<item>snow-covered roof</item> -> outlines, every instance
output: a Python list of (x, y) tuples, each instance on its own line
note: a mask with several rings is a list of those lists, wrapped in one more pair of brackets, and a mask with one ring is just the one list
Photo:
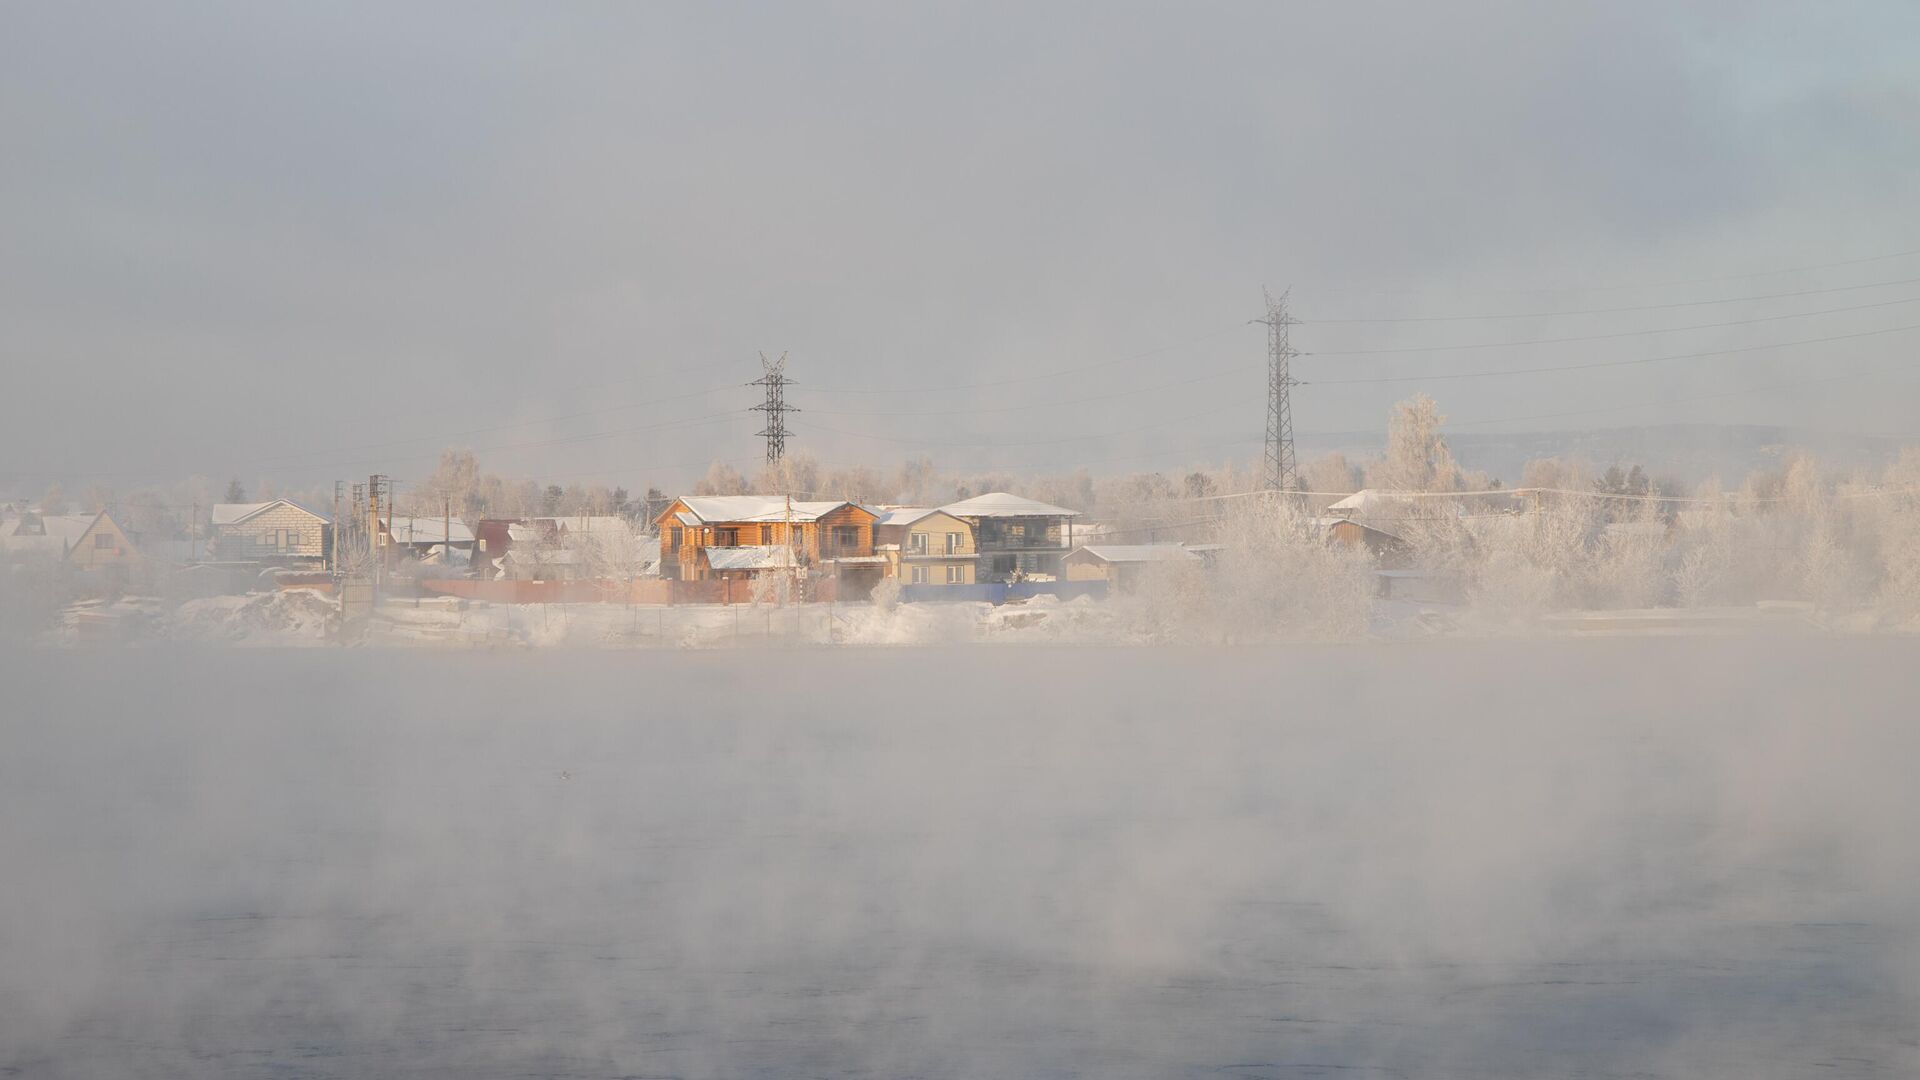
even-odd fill
[(788, 501), (786, 496), (743, 495), (739, 496), (698, 496), (682, 497), (679, 501), (686, 505), (688, 511), (702, 523), (750, 522), (757, 523), (772, 523), (790, 520), (797, 522), (813, 522), (838, 509), (855, 504), (845, 501)]
[[(426, 543), (443, 544), (449, 542), (457, 544), (473, 542), (474, 537), (468, 526), (457, 520), (449, 522), (443, 517), (420, 516), (397, 516), (392, 521), (389, 532), (395, 542), (403, 544), (419, 544)], [(382, 526), (389, 524), (383, 519)]]
[(1001, 492), (984, 494), (939, 508), (957, 517), (968, 518), (1012, 517), (1068, 517), (1079, 516), (1076, 511)]
[(13, 556), (46, 556), (58, 558), (66, 554), (65, 546), (59, 537), (32, 534), (28, 535), (10, 535), (0, 539), (0, 549)]
[(880, 512), (874, 524), (889, 526), (909, 525), (928, 516), (942, 511), (936, 508), (908, 507), (891, 507)]
[(1387, 501), (1390, 497), (1374, 489), (1364, 489), (1328, 505), (1329, 510), (1349, 513), (1362, 512), (1374, 508)]
[(1328, 515), (1311, 518), (1312, 526), (1320, 532), (1326, 532), (1337, 526), (1345, 525), (1359, 528), (1366, 531), (1380, 534), (1384, 536), (1394, 536), (1394, 534), (1370, 524), (1365, 521), (1349, 517)]
[(1174, 544), (1154, 545), (1104, 545), (1083, 547), (1074, 551), (1073, 556), (1083, 555), (1109, 563), (1138, 563), (1199, 561), (1199, 556), (1182, 545)]
[(215, 503), (211, 510), (211, 523), (215, 525), (227, 525), (238, 524), (270, 508), (280, 505), (290, 506), (319, 520), (326, 521), (326, 516), (289, 499), (276, 499), (261, 502), (241, 503)]
[(96, 513), (76, 515), (44, 515), (40, 518), (44, 526), (44, 535), (50, 538), (58, 538), (65, 548), (70, 548), (80, 541), (100, 515)]
[(788, 568), (796, 565), (793, 552), (789, 547), (774, 545), (736, 547), (710, 547), (704, 549), (709, 566), (715, 571), (732, 570), (754, 570)]
[(546, 566), (573, 565), (582, 561), (583, 557), (581, 553), (572, 549), (560, 548), (537, 550), (516, 547), (509, 550), (503, 558), (519, 565)]
[(682, 511), (683, 512), (676, 512), (674, 516), (676, 521), (685, 527), (698, 528), (700, 524), (699, 519), (690, 513)]
[(622, 517), (611, 515), (574, 515), (545, 517), (534, 519), (538, 521), (552, 521), (559, 528), (569, 533), (604, 533), (621, 534), (634, 532), (632, 523)]
[(839, 556), (826, 561), (839, 564), (854, 565), (882, 565), (888, 561), (884, 555), (867, 555), (865, 556)]

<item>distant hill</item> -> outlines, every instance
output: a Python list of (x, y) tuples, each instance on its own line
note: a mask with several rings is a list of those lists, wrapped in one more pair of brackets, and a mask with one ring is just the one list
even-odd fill
[[(1503, 433), (1452, 432), (1445, 435), (1457, 459), (1468, 469), (1483, 471), (1509, 485), (1517, 484), (1526, 461), (1544, 457), (1580, 458), (1600, 469), (1616, 464), (1624, 468), (1640, 464), (1650, 476), (1694, 485), (1716, 474), (1731, 486), (1756, 469), (1772, 467), (1793, 451), (1807, 451), (1835, 469), (1877, 468), (1896, 456), (1903, 443), (1900, 439), (1755, 425), (1678, 424), (1566, 431)], [(1303, 458), (1338, 451), (1359, 462), (1384, 451), (1384, 433), (1354, 432), (1300, 439), (1297, 449)]]

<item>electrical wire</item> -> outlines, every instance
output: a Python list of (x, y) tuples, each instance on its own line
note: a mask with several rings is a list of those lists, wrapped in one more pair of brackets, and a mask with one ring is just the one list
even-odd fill
[(1798, 312), (1703, 324), (1584, 335), (1477, 343), (1342, 350), (1316, 350), (1299, 354), (1317, 356), (1363, 356), (1455, 351), (1596, 341), (1730, 327), (1876, 309), (1920, 302), (1920, 296), (1806, 312)]
[(1469, 379), (1643, 365), (1668, 361), (1732, 355), (1848, 340), (1852, 340), (1920, 330), (1920, 323), (1868, 331), (1741, 347), (1629, 359), (1456, 373), (1318, 380), (1307, 380), (1302, 384), (1319, 386), (1375, 384)]
[(1812, 289), (1709, 300), (1543, 312), (1532, 312), (1474, 315), (1456, 315), (1307, 319), (1297, 320), (1301, 324), (1360, 324), (1516, 320), (1583, 315), (1628, 313), (1790, 298), (1869, 289), (1920, 282), (1920, 276), (1886, 281), (1818, 289)]

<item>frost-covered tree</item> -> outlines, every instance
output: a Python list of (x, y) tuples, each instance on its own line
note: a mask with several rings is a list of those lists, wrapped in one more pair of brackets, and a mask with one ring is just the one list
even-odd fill
[(453, 517), (465, 521), (478, 516), (475, 512), (476, 504), (481, 502), (481, 475), (477, 460), (471, 449), (442, 449), (435, 471), (419, 485), (414, 511), (428, 515), (450, 506)]
[(810, 498), (820, 492), (821, 484), (820, 469), (814, 458), (802, 451), (783, 456), (779, 462), (764, 464), (755, 479), (755, 490), (771, 494), (792, 494)]
[(695, 495), (735, 495), (746, 494), (746, 483), (741, 473), (731, 465), (721, 460), (711, 463), (704, 477), (695, 484), (694, 491)]
[(1385, 454), (1368, 470), (1368, 486), (1393, 491), (1447, 492), (1461, 490), (1464, 473), (1454, 459), (1440, 430), (1445, 420), (1432, 397), (1422, 394), (1395, 405), (1389, 421)]

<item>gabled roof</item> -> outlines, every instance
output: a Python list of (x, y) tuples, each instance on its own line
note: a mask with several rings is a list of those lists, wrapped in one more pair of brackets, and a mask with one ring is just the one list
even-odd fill
[(387, 527), (394, 542), (402, 544), (420, 544), (471, 543), (474, 539), (472, 532), (464, 523), (456, 520), (450, 522), (443, 516), (424, 516), (418, 517), (403, 515), (395, 517), (390, 525), (383, 518), (382, 525)]
[(1356, 518), (1329, 515), (1310, 518), (1313, 528), (1319, 532), (1326, 533), (1339, 526), (1348, 526), (1395, 540), (1403, 539), (1396, 534)]
[(567, 516), (547, 516), (534, 519), (539, 522), (552, 522), (556, 528), (570, 534), (600, 533), (607, 534), (631, 534), (636, 531), (632, 523), (625, 518), (614, 515), (571, 515)]
[(330, 520), (326, 516), (288, 499), (275, 499), (261, 502), (243, 503), (219, 503), (212, 507), (210, 520), (212, 525), (228, 525), (239, 524), (271, 508), (281, 505), (289, 506), (323, 522)]
[(769, 495), (743, 495), (739, 496), (683, 496), (678, 500), (701, 523), (776, 523), (790, 520), (797, 523), (812, 523), (843, 507), (852, 506), (870, 514), (868, 510), (848, 501), (789, 501), (785, 496)]
[(789, 568), (796, 565), (793, 551), (788, 547), (776, 545), (760, 546), (724, 547), (709, 547), (704, 550), (710, 568), (716, 571), (731, 570), (755, 570)]
[(58, 538), (66, 549), (70, 549), (84, 537), (104, 514), (104, 511), (92, 514), (66, 515), (42, 515), (41, 520), (45, 530), (44, 535), (51, 538)]
[(1362, 490), (1330, 504), (1327, 510), (1340, 512), (1355, 513), (1377, 508), (1381, 504), (1387, 501), (1388, 496), (1374, 489), (1362, 489)]
[(1200, 556), (1183, 546), (1176, 544), (1156, 545), (1104, 545), (1083, 547), (1075, 550), (1068, 557), (1082, 556), (1108, 563), (1142, 563), (1199, 561)]
[(936, 508), (906, 507), (890, 507), (883, 510), (878, 510), (875, 524), (889, 526), (909, 525), (928, 516), (942, 511)]
[(981, 495), (941, 507), (946, 512), (960, 518), (1023, 517), (1068, 517), (1079, 516), (1079, 512), (1002, 492), (995, 492)]

